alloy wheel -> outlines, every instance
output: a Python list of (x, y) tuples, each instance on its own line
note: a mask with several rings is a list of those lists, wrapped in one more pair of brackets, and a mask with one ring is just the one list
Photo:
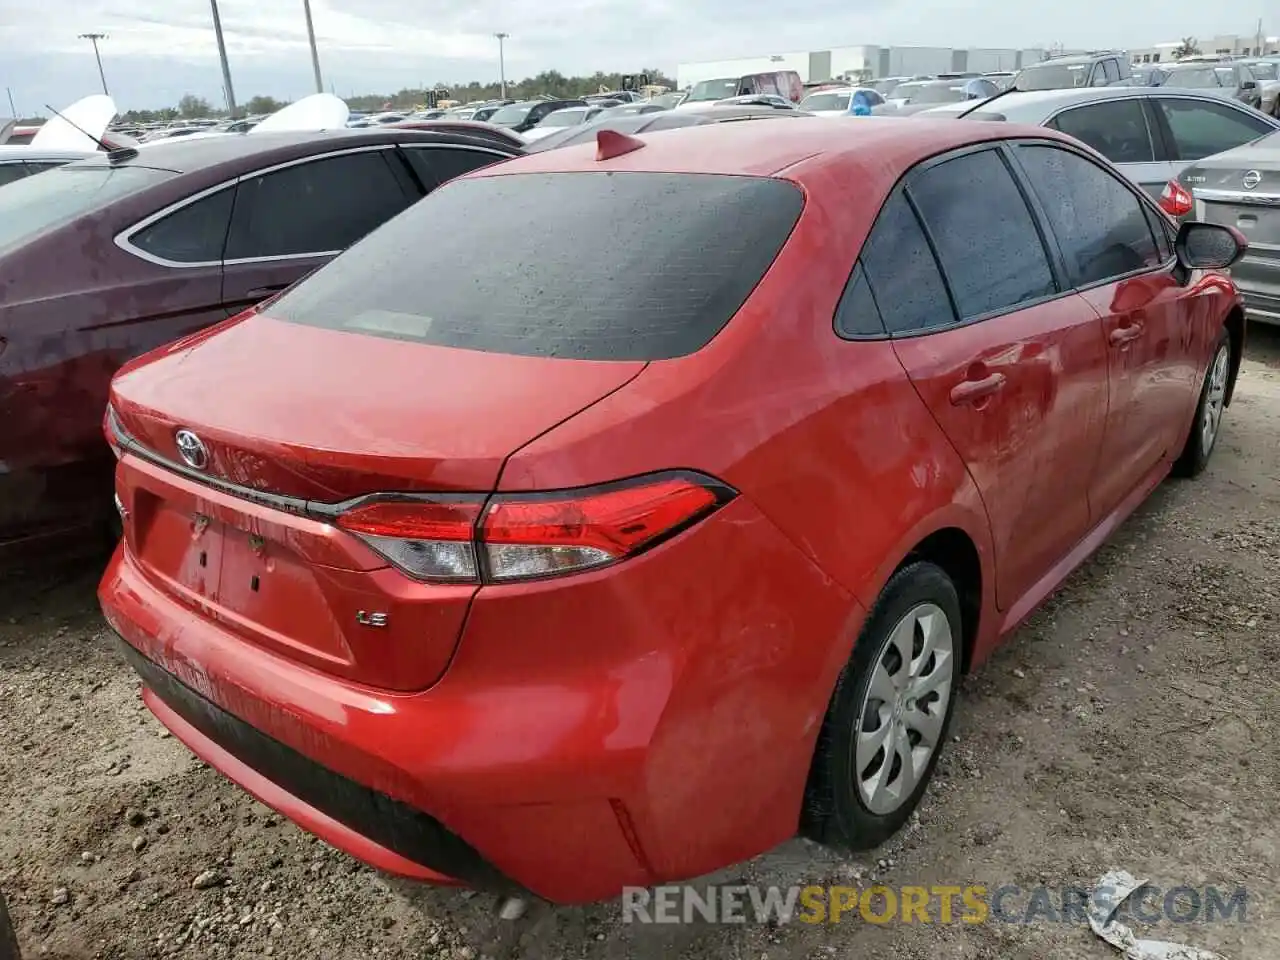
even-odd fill
[(852, 775), (861, 801), (874, 815), (890, 814), (909, 800), (940, 744), (949, 705), (954, 657), (954, 637), (948, 617), (938, 605), (924, 602), (912, 608), (891, 630), (874, 662), (853, 740)]
[(1229, 352), (1226, 344), (1222, 344), (1215, 356), (1209, 374), (1201, 425), (1201, 446), (1206, 455), (1212, 450), (1218, 434), (1225, 403), (1229, 363)]

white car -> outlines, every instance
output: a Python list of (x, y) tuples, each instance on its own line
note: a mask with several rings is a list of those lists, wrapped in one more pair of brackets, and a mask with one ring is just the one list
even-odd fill
[(589, 122), (601, 114), (605, 108), (598, 106), (577, 106), (561, 108), (546, 115), (537, 125), (521, 134), (526, 142), (532, 142), (557, 131)]
[(873, 107), (884, 103), (884, 97), (874, 89), (867, 87), (847, 87), (822, 89), (806, 95), (799, 104), (799, 109), (821, 116), (833, 117), (847, 115), (852, 98), (857, 93), (864, 94), (868, 107)]

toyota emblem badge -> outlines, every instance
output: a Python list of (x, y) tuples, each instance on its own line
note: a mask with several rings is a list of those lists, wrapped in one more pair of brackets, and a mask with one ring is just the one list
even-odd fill
[(178, 453), (182, 460), (189, 466), (196, 469), (203, 469), (208, 463), (208, 453), (204, 444), (198, 436), (188, 429), (179, 429), (174, 436)]

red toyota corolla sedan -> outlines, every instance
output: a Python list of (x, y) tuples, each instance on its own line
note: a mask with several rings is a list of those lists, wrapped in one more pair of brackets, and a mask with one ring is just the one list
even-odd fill
[(542, 153), (469, 175), (433, 193), (273, 302), (134, 362), (115, 378), (107, 420), (125, 535), (99, 591), (106, 614), (144, 680), (145, 703), (193, 752), (306, 829), (380, 869), (409, 878), (530, 891), (559, 903), (601, 900), (625, 886), (699, 875), (760, 852), (798, 833), (853, 848), (879, 844), (903, 823), (927, 786), (955, 704), (958, 680), (1036, 607), (1174, 468), (1197, 474), (1212, 452), (1240, 360), (1245, 328), (1239, 295), (1225, 273), (1244, 243), (1229, 227), (1173, 223), (1100, 156), (1050, 129), (950, 122), (789, 120), (701, 126)]

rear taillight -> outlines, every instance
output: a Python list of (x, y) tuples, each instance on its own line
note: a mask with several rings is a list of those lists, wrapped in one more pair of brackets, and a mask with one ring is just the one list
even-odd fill
[(474, 544), (474, 532), (482, 505), (479, 501), (412, 498), (391, 500), (373, 500), (357, 506), (339, 516), (336, 521), (339, 527), (357, 536), (393, 564), (417, 580), (472, 581), (478, 577), (477, 556)]
[(1159, 201), (1160, 208), (1172, 217), (1179, 218), (1191, 213), (1194, 208), (1194, 197), (1176, 180), (1169, 180), (1162, 191)]
[(390, 497), (369, 499), (343, 512), (334, 520), (339, 527), (355, 535), (405, 573), (419, 580), (458, 582), (506, 582), (555, 576), (601, 567), (640, 553), (699, 521), (735, 495), (729, 487), (692, 471), (649, 476), (599, 487), (551, 493), (493, 495), (489, 498)]

